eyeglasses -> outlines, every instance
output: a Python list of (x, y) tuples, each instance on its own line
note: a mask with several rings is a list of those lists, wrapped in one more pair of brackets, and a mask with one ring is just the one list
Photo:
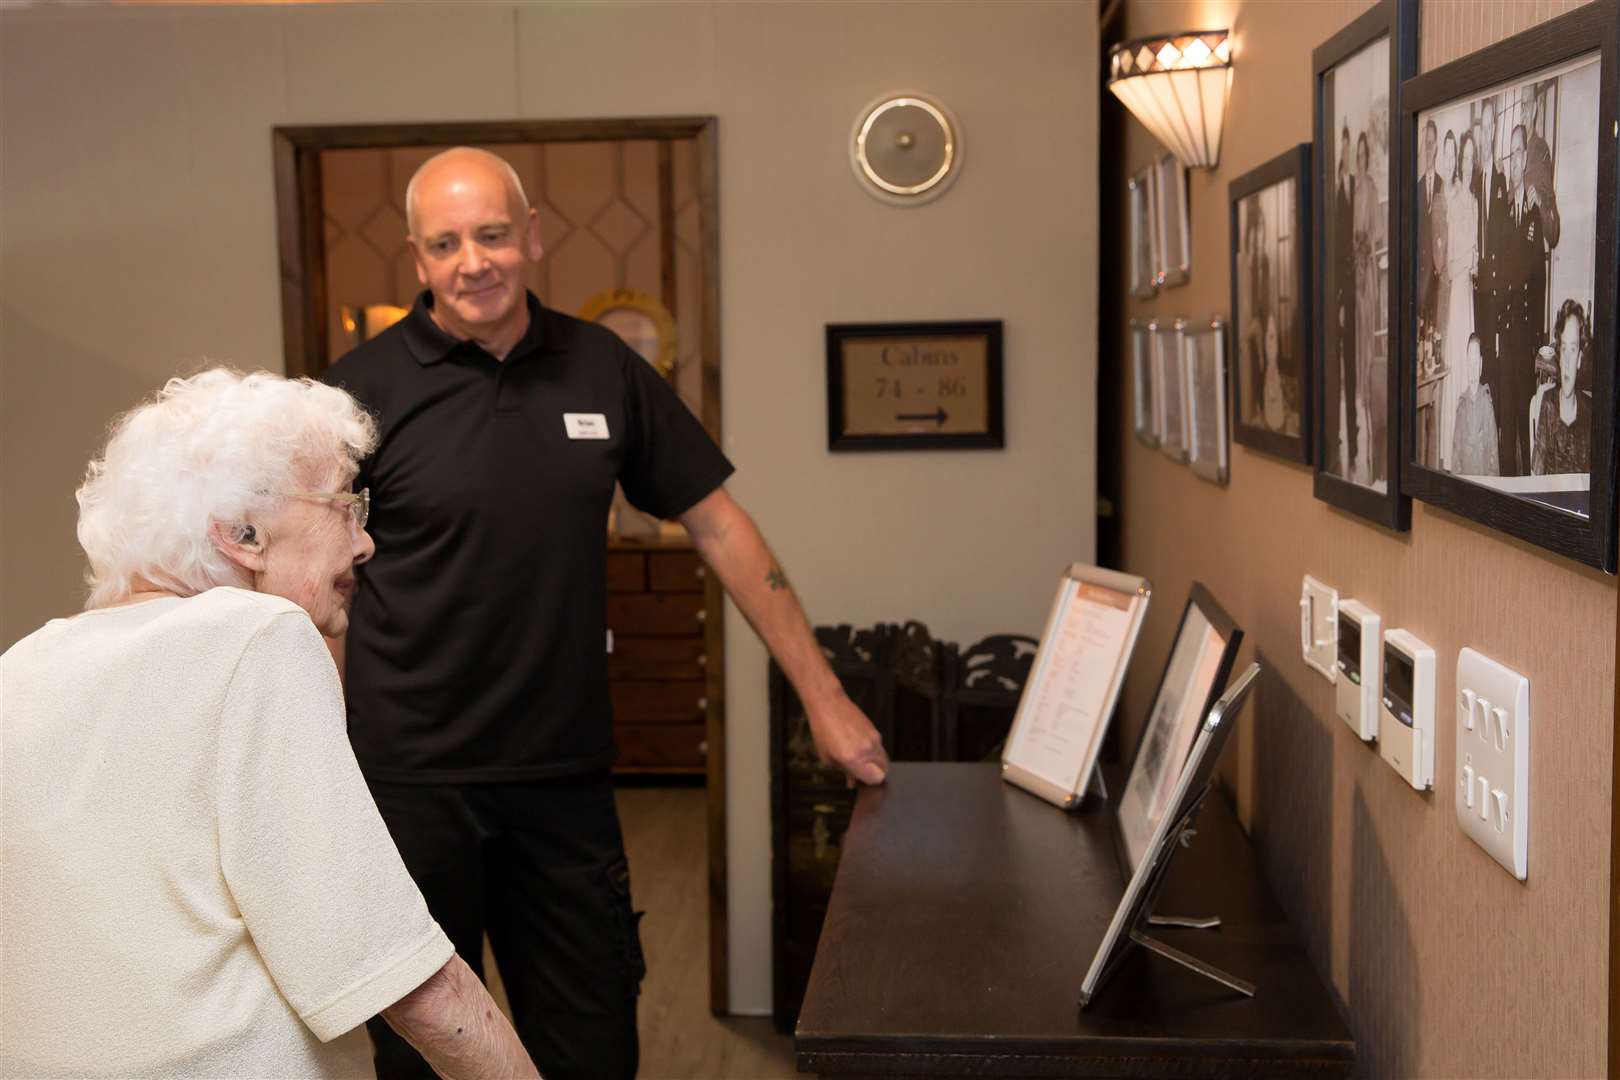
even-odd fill
[(350, 512), (359, 528), (364, 529), (368, 521), (371, 502), (368, 487), (362, 489), (357, 493), (345, 492), (295, 491), (283, 492), (286, 496), (325, 500), (346, 503)]

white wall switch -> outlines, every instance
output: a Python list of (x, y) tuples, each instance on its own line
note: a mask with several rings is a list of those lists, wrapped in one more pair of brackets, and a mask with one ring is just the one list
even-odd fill
[(1435, 727), (1435, 655), (1433, 649), (1404, 629), (1391, 629), (1384, 634), (1383, 681), (1380, 714), (1379, 748), (1381, 756), (1417, 790), (1433, 787)]
[(1305, 575), (1300, 598), (1301, 644), (1304, 662), (1319, 672), (1331, 683), (1337, 683), (1338, 598), (1336, 590), (1320, 582), (1309, 575)]
[(1382, 636), (1381, 617), (1356, 600), (1345, 600), (1338, 603), (1336, 713), (1364, 742), (1377, 739), (1380, 722), (1379, 699), (1382, 683)]
[(1461, 829), (1518, 879), (1527, 879), (1530, 733), (1529, 679), (1468, 647), (1458, 653), (1456, 677), (1456, 813)]

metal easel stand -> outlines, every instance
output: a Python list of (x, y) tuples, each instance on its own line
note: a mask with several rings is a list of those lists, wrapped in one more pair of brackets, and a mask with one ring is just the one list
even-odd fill
[[(1145, 933), (1140, 928), (1133, 928), (1129, 936), (1133, 942), (1165, 958), (1248, 997), (1254, 997), (1255, 984), (1250, 983), (1171, 946)], [(1149, 916), (1144, 921), (1146, 925), (1206, 929), (1218, 927), (1221, 923), (1218, 916), (1197, 917)]]

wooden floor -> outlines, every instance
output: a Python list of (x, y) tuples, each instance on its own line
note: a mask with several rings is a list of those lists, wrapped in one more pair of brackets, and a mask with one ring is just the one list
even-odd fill
[[(636, 908), (647, 912), (640, 929), (649, 968), (640, 999), (641, 1077), (645, 1080), (780, 1080), (795, 1077), (791, 1038), (776, 1034), (769, 1017), (714, 1017), (709, 1013), (705, 820), (705, 791), (700, 787), (624, 787), (618, 789), (618, 801), (632, 873), (632, 895)], [(496, 1001), (506, 1009), (505, 995), (486, 945), (485, 966)]]

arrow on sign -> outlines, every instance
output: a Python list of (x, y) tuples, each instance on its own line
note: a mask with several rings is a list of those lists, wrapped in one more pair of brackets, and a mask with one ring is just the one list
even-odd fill
[(934, 413), (908, 414), (897, 414), (896, 419), (900, 421), (925, 421), (934, 420), (941, 428), (949, 416), (941, 405)]

